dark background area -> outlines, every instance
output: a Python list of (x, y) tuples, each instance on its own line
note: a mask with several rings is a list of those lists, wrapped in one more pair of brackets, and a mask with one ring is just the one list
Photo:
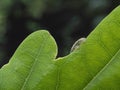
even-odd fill
[(75, 41), (80, 38), (83, 37), (87, 37), (87, 36), (96, 26), (102, 19), (110, 13), (113, 9), (119, 5), (120, 1), (120, 0), (0, 0), (0, 67), (9, 61), (9, 60), (13, 54), (20, 43), (31, 33), (37, 30), (43, 30), (43, 29), (47, 30), (52, 34), (56, 41), (58, 45), (59, 50), (58, 55), (58, 57), (67, 55), (69, 53), (70, 49)]

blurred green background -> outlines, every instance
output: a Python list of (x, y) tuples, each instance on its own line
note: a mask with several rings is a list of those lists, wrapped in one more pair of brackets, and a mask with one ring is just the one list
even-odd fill
[(96, 26), (102, 19), (116, 7), (120, 4), (120, 0), (0, 0), (0, 67), (6, 63), (7, 63), (20, 43), (24, 40), (23, 39), (31, 33), (35, 31), (40, 29), (44, 29), (48, 30), (52, 34), (55, 39), (57, 43), (59, 48), (59, 52), (57, 57), (64, 56), (68, 54), (74, 42), (78, 39), (82, 37), (86, 37)]

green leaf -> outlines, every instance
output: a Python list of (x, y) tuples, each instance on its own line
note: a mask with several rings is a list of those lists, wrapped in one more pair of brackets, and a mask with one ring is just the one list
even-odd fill
[(78, 50), (76, 50), (67, 56), (56, 59), (57, 49), (56, 43), (49, 33), (46, 31), (38, 31), (28, 36), (18, 48), (8, 64), (7, 64), (1, 68), (0, 73), (0, 90), (119, 90), (120, 88), (120, 72), (119, 74), (120, 66), (120, 6), (118, 6), (115, 10), (102, 21), (96, 28), (87, 38), (86, 42), (82, 43), (82, 44)]
[[(44, 31), (38, 31), (28, 36), (28, 38), (23, 41), (23, 42), (17, 50), (13, 56), (8, 64), (3, 67), (0, 71), (0, 90), (30, 90), (34, 87), (36, 87), (42, 79), (43, 77), (47, 75), (47, 74), (54, 66), (52, 60), (55, 58), (57, 50), (56, 49), (56, 45), (53, 38), (50, 36), (48, 32)], [(35, 90), (37, 90), (36, 88)]]

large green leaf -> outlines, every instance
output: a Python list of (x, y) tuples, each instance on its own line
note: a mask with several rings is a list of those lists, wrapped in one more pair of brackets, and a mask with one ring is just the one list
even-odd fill
[(119, 90), (120, 88), (120, 71), (119, 73), (120, 67), (120, 6), (119, 6), (97, 26), (97, 27), (87, 38), (86, 42), (85, 42), (81, 45), (79, 49), (73, 52), (67, 56), (56, 59), (55, 59), (57, 52), (57, 48), (56, 44), (54, 40), (48, 32), (43, 30), (42, 31), (38, 31), (32, 34), (26, 38), (16, 51), (9, 63), (2, 67), (0, 71), (0, 90)]

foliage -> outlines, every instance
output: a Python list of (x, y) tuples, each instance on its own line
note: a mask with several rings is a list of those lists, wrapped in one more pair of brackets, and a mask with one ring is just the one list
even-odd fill
[(26, 38), (21, 44), (11, 59), (9, 63), (2, 67), (0, 71), (0, 90), (99, 90), (97, 89), (106, 90), (119, 90), (120, 86), (120, 72), (119, 74), (120, 66), (120, 33), (120, 27), (119, 29), (120, 23), (120, 16), (119, 18), (120, 12), (120, 6), (119, 6), (99, 24), (95, 30), (88, 36), (86, 42), (83, 43), (79, 49), (73, 52), (67, 56), (56, 59), (57, 50), (57, 46), (55, 41), (51, 35), (46, 31), (43, 30), (35, 32)]
[(18, 46), (25, 37), (32, 32), (41, 29), (46, 29), (52, 34), (56, 41), (58, 45), (59, 50), (58, 55), (57, 57), (67, 55), (69, 52), (72, 45), (78, 38), (82, 37), (86, 37), (93, 29), (102, 19), (107, 14), (115, 7), (119, 5), (120, 0), (114, 1), (116, 0), (70, 0), (72, 1), (66, 0), (0, 0), (0, 49), (0, 67), (6, 63), (7, 63), (9, 59), (12, 55)]

